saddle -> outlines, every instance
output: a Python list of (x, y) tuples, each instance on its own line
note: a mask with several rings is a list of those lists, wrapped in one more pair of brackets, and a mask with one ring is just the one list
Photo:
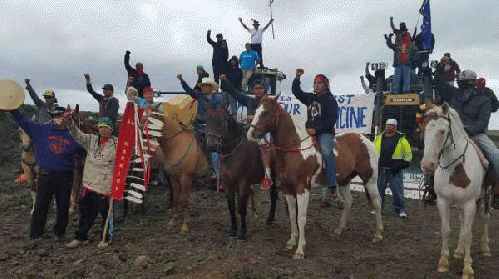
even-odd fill
[(478, 154), (483, 167), (486, 169), (486, 173), (484, 179), (482, 183), (482, 190), (481, 197), (484, 197), (487, 191), (489, 185), (490, 186), (491, 185), (494, 189), (499, 190), (499, 177), (495, 171), (494, 167), (490, 164), (489, 159), (485, 152), (483, 152), (482, 148), (475, 140), (471, 139), (470, 144), (474, 147)]

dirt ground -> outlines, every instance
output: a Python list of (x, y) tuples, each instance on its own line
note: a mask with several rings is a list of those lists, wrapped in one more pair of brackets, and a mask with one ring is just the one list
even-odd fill
[[(26, 189), (12, 184), (13, 175), (4, 173), (1, 178), (0, 213), (2, 224), (0, 231), (0, 274), (5, 278), (237, 278), (459, 278), (463, 261), (451, 260), (451, 271), (447, 274), (437, 274), (436, 269), (440, 248), (439, 219), (436, 207), (424, 207), (421, 202), (409, 201), (407, 207), (408, 219), (402, 219), (386, 210), (383, 220), (385, 228), (384, 241), (373, 244), (374, 222), (363, 194), (354, 194), (355, 201), (350, 224), (342, 237), (331, 234), (339, 221), (340, 211), (336, 209), (320, 209), (317, 188), (313, 193), (307, 223), (307, 234), (306, 259), (299, 261), (291, 259), (292, 254), (283, 248), (289, 236), (289, 224), (283, 197), (278, 200), (277, 220), (273, 226), (265, 225), (268, 198), (266, 193), (258, 193), (258, 213), (249, 218), (249, 238), (244, 241), (228, 238), (228, 214), (224, 195), (205, 189), (197, 189), (192, 196), (193, 215), (190, 234), (179, 234), (179, 227), (170, 228), (166, 225), (172, 215), (166, 207), (167, 191), (163, 188), (151, 189), (146, 214), (133, 213), (123, 222), (117, 224), (113, 243), (105, 250), (96, 249), (99, 238), (97, 224), (91, 232), (92, 238), (91, 244), (72, 250), (51, 239), (44, 240), (35, 247), (28, 246), (26, 239), (29, 222), (29, 195)], [(498, 211), (492, 212), (491, 239), (492, 258), (483, 258), (478, 251), (478, 235), (476, 229), (472, 251), (476, 278), (497, 278), (499, 271), (499, 258)], [(68, 239), (73, 236), (77, 224), (75, 215), (70, 223), (67, 233)], [(454, 222), (451, 245), (454, 249), (457, 241), (457, 222)], [(145, 256), (145, 264), (138, 266), (135, 262), (139, 256)], [(51, 230), (53, 222), (52, 218), (47, 225), (47, 232)], [(116, 214), (121, 214), (121, 205), (116, 205)]]
[[(115, 235), (113, 243), (107, 249), (97, 250), (99, 225), (95, 224), (91, 232), (91, 244), (75, 249), (66, 249), (63, 243), (49, 239), (43, 240), (35, 247), (28, 245), (27, 238), (31, 203), (28, 191), (25, 187), (12, 184), (19, 166), (17, 157), (12, 155), (18, 148), (1, 149), (0, 168), (0, 278), (276, 278), (460, 278), (463, 260), (451, 260), (451, 272), (440, 275), (436, 270), (440, 251), (439, 218), (437, 208), (433, 206), (424, 207), (420, 201), (407, 201), (407, 220), (392, 214), (388, 203), (383, 217), (384, 227), (384, 240), (379, 243), (371, 243), (374, 232), (374, 220), (363, 194), (355, 193), (351, 220), (342, 237), (334, 235), (333, 231), (339, 223), (340, 211), (336, 209), (320, 209), (318, 189), (313, 189), (307, 218), (306, 245), (306, 259), (299, 261), (291, 259), (292, 253), (283, 248), (290, 235), (289, 223), (283, 197), (279, 198), (275, 225), (270, 226), (264, 225), (269, 205), (267, 193), (257, 193), (258, 213), (248, 218), (248, 239), (244, 241), (228, 238), (229, 220), (225, 196), (207, 189), (197, 188), (191, 197), (192, 211), (191, 232), (184, 234), (179, 233), (180, 227), (170, 228), (166, 226), (172, 215), (167, 208), (167, 190), (161, 187), (150, 189), (145, 215), (133, 211), (123, 222), (115, 224)], [(480, 255), (478, 241), (480, 237), (479, 230), (475, 229), (472, 249), (473, 267), (477, 278), (499, 278), (499, 211), (493, 210), (490, 231), (492, 258), (485, 258)], [(451, 250), (456, 248), (458, 230), (457, 215), (454, 211), (453, 231), (451, 235)], [(66, 234), (68, 242), (73, 237), (77, 224), (77, 215), (73, 215)], [(13, 130), (1, 131), (0, 140), (15, 138)], [(46, 229), (51, 232), (54, 221), (54, 213), (52, 209)], [(121, 204), (116, 204), (116, 214), (121, 215)], [(136, 264), (138, 258), (142, 260), (142, 264)], [(9, 142), (13, 147), (16, 142)]]

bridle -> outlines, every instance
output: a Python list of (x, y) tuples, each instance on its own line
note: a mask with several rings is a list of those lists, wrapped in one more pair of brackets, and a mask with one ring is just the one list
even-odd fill
[(455, 151), (456, 145), (454, 139), (452, 128), (452, 122), (450, 117), (448, 113), (447, 116), (441, 117), (443, 116), (436, 116), (435, 120), (436, 119), (441, 118), (445, 120), (449, 123), (449, 130), (445, 139), (443, 145), (438, 154), (438, 165), (441, 169), (445, 170), (447, 169), (455, 163), (460, 160), (463, 159), (463, 163), (465, 158), (464, 157), (467, 151), (469, 144), (469, 140), (466, 141), (466, 144), (463, 153), (456, 158), (454, 159), (448, 164), (444, 166), (441, 163), (441, 159), (443, 155), (446, 148), (448, 142), (450, 141), (450, 145), (452, 145)]
[[(230, 116), (227, 114), (225, 110), (217, 108), (213, 108), (208, 110), (206, 114), (211, 115), (223, 114), (224, 119), (223, 120), (222, 134), (212, 133), (206, 133), (206, 138), (213, 138), (217, 139), (218, 144), (217, 145), (217, 153), (221, 153), (224, 158), (231, 155), (241, 146), (243, 142), (244, 132), (241, 133), (232, 140), (230, 141), (224, 141), (224, 134), (227, 134), (229, 131), (229, 127), (228, 125)], [(222, 154), (219, 150), (224, 146), (231, 146), (237, 142), (238, 142), (235, 148), (231, 149), (233, 150), (227, 154)]]
[[(256, 129), (264, 127), (268, 125), (274, 126), (276, 129), (279, 122), (279, 116), (280, 114), (285, 112), (285, 111), (279, 103), (276, 103), (276, 106), (275, 113), (272, 114), (272, 118), (268, 121), (264, 123), (259, 125), (255, 125), (251, 124), (252, 128)], [(313, 142), (310, 146), (303, 148), (292, 148), (292, 146), (282, 147), (276, 146), (274, 142), (270, 142), (268, 147), (273, 149), (278, 152), (284, 153), (285, 152), (299, 152), (313, 148), (315, 145)], [(303, 142), (310, 138), (310, 134), (309, 136), (301, 140), (301, 142)]]

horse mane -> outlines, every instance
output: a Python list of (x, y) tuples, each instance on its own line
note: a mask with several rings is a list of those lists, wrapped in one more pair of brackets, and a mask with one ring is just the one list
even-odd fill
[(449, 118), (453, 129), (464, 137), (465, 140), (469, 140), (469, 137), (465, 130), (460, 117), (456, 110), (450, 107), (447, 108), (447, 114), (445, 111), (443, 107), (444, 106), (440, 107), (436, 107), (428, 111), (425, 115), (425, 116), (429, 116), (430, 118), (441, 117), (445, 117)]

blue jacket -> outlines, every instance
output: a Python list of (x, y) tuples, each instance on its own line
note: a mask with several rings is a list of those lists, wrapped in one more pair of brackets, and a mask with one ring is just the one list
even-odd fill
[(300, 80), (294, 79), (292, 86), (292, 92), (298, 100), (307, 106), (307, 117), (306, 128), (314, 128), (317, 135), (324, 134), (335, 134), (335, 125), (337, 118), (337, 114), (338, 106), (334, 96), (330, 93), (326, 93), (319, 95), (312, 93), (306, 93), (301, 90), (300, 85)]
[(241, 65), (241, 69), (246, 70), (251, 69), (255, 69), (257, 61), (261, 60), (260, 59), (258, 55), (255, 51), (249, 50), (250, 51), (246, 50), (242, 52), (239, 58), (240, 63)]
[(66, 129), (58, 129), (51, 123), (43, 124), (39, 124), (27, 119), (22, 113), (15, 109), (12, 113), (13, 117), (19, 126), (30, 136), (34, 143), (35, 157), (41, 173), (46, 172), (74, 171), (74, 155), (79, 152), (84, 152), (82, 146), (75, 142), (75, 141)]

